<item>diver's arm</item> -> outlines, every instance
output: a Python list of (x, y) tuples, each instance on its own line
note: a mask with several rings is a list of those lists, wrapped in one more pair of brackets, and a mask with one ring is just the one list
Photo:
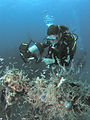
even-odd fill
[(47, 65), (54, 64), (55, 63), (55, 59), (47, 58), (42, 58), (42, 62), (43, 62)]
[(43, 62), (47, 65), (54, 64), (56, 61), (53, 54), (52, 53), (52, 57), (48, 57), (42, 58), (42, 62)]

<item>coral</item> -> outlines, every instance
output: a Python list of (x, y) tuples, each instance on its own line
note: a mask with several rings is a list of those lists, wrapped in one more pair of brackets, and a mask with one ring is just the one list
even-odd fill
[[(85, 84), (84, 84), (80, 81), (72, 81), (67, 79), (67, 78), (68, 77), (64, 78), (64, 74), (63, 73), (63, 77), (59, 77), (55, 76), (55, 75), (50, 78), (50, 80), (45, 80), (47, 79), (37, 77), (36, 80), (34, 78), (34, 83), (32, 88), (28, 93), (25, 99), (31, 104), (33, 110), (32, 110), (33, 112), (29, 114), (33, 114), (34, 110), (36, 113), (37, 115), (39, 120), (54, 120), (62, 118), (63, 119), (67, 118), (68, 120), (72, 118), (72, 120), (77, 120), (77, 117), (85, 113), (89, 110), (89, 104), (87, 104), (87, 101), (89, 101), (90, 94), (88, 86), (86, 89)], [(47, 117), (43, 118), (44, 115), (45, 117), (47, 113), (48, 115), (48, 119)], [(42, 111), (40, 115), (37, 113), (39, 112)], [(62, 81), (60, 85), (60, 83), (61, 79)], [(41, 118), (41, 114), (42, 114), (43, 114), (42, 116)], [(38, 112), (37, 112), (37, 108), (38, 109)]]
[(74, 77), (76, 74), (72, 64), (70, 68), (68, 69), (64, 67), (59, 65), (59, 69), (54, 73), (54, 72), (50, 74), (50, 79), (47, 79), (38, 77), (33, 78), (33, 80), (29, 80), (31, 79), (26, 77), (28, 76), (21, 70), (14, 68), (10, 69), (6, 69), (6, 70), (2, 78), (2, 83), (5, 89), (5, 97), (6, 103), (7, 105), (11, 105), (19, 99), (17, 98), (22, 96), (22, 97), (25, 101), (29, 103), (29, 110), (27, 114), (23, 115), (22, 120), (24, 119), (29, 120), (61, 120), (59, 119), (68, 120), (78, 120), (78, 116), (82, 115), (86, 113), (89, 111), (90, 103), (89, 104), (90, 98), (90, 94), (89, 87), (84, 83), (80, 80), (80, 81), (74, 79)]
[(28, 89), (28, 84), (27, 83), (29, 79), (28, 80), (27, 75), (24, 75), (24, 72), (19, 70), (19, 69), (14, 68), (10, 69), (9, 68), (7, 69), (6, 70), (2, 78), (2, 85), (3, 85), (5, 89), (5, 93), (4, 94), (6, 95), (3, 95), (6, 101), (6, 105), (9, 106), (7, 105), (12, 105), (14, 102), (18, 100), (18, 95), (21, 94), (19, 95), (26, 93), (29, 88)]

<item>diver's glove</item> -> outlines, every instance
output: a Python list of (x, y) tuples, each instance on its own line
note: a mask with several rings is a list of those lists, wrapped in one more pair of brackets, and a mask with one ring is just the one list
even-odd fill
[(42, 58), (42, 62), (45, 62), (46, 66), (47, 65), (55, 63), (55, 59), (47, 58)]

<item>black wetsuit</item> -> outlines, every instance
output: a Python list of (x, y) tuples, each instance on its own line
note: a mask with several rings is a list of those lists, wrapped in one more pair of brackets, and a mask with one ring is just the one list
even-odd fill
[(75, 34), (67, 33), (63, 33), (62, 37), (61, 38), (58, 43), (54, 45), (54, 49), (51, 44), (49, 47), (48, 54), (46, 57), (48, 58), (52, 58), (52, 56), (53, 56), (55, 60), (55, 64), (57, 64), (57, 57), (59, 60), (61, 65), (63, 65), (68, 66), (73, 58), (74, 54), (76, 50), (76, 40), (73, 35)]

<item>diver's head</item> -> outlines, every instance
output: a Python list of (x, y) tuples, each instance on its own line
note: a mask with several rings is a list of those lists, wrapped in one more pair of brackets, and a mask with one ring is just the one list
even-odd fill
[(61, 37), (60, 34), (60, 30), (58, 25), (52, 25), (48, 28), (47, 32), (47, 36), (48, 34), (47, 39), (50, 43), (54, 45), (57, 44)]
[(53, 25), (49, 26), (49, 27), (47, 31), (47, 34), (48, 36), (53, 35), (58, 35), (59, 31), (59, 29), (58, 25)]

